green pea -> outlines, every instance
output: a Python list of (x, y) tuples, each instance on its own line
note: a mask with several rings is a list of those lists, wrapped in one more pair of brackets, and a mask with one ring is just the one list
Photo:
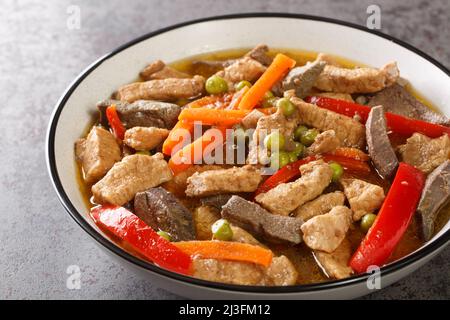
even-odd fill
[(265, 137), (264, 142), (265, 145), (267, 149), (274, 152), (279, 151), (283, 149), (285, 145), (285, 139), (283, 135), (278, 132), (274, 132)]
[(333, 162), (331, 163), (329, 163), (329, 165), (333, 171), (332, 180), (334, 182), (338, 182), (342, 176), (343, 172), (343, 168), (339, 163)]
[(295, 152), (290, 152), (288, 153), (289, 159), (289, 163), (292, 163), (298, 160), (298, 158)]
[(371, 213), (367, 214), (362, 217), (360, 225), (362, 230), (366, 233), (367, 233), (370, 228), (373, 224), (377, 216), (375, 214)]
[(277, 153), (277, 152), (271, 154), (270, 160), (271, 164), (270, 165), (273, 169), (277, 170), (281, 168), (290, 163), (290, 158), (289, 153), (282, 151)]
[(167, 241), (171, 241), (171, 237), (170, 234), (164, 231), (161, 230), (157, 232), (158, 235), (163, 238), (167, 240)]
[(206, 91), (210, 94), (217, 94), (224, 93), (228, 91), (228, 85), (226, 81), (222, 78), (220, 76), (214, 75), (213, 75), (206, 80), (205, 87)]
[(211, 228), (213, 235), (213, 239), (224, 241), (229, 241), (231, 240), (233, 236), (233, 232), (229, 223), (226, 219), (219, 219), (213, 224)]
[(269, 90), (270, 91), (267, 91), (264, 95), (263, 99), (266, 100), (273, 98), (274, 98), (274, 94)]
[(304, 152), (304, 147), (305, 149), (304, 145), (303, 145), (299, 142), (295, 142), (294, 144), (295, 146), (293, 151), (292, 151), (297, 157), (301, 157), (302, 156)]
[(250, 87), (253, 85), (248, 81), (244, 80), (237, 83), (235, 87), (236, 91), (240, 91), (241, 90), (245, 87), (251, 88)]
[(306, 126), (300, 125), (302, 126), (297, 127), (294, 132), (294, 136), (296, 140), (300, 141), (300, 140), (303, 135), (308, 129)]
[(308, 146), (309, 146), (312, 144), (319, 133), (319, 131), (318, 130), (313, 128), (314, 129), (309, 129), (301, 136), (300, 141), (303, 145)]
[(277, 108), (280, 108), (285, 116), (288, 117), (292, 115), (295, 111), (296, 109), (294, 105), (289, 99), (285, 98), (280, 98), (276, 103)]

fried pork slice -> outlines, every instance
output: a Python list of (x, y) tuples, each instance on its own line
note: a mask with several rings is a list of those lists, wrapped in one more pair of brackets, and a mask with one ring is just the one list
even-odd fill
[(198, 197), (226, 193), (249, 192), (255, 191), (262, 179), (260, 171), (254, 167), (249, 165), (242, 167), (235, 167), (228, 169), (213, 170), (200, 173), (195, 173), (187, 179), (186, 195), (190, 197)]
[(348, 277), (352, 274), (353, 270), (348, 265), (352, 252), (350, 241), (348, 239), (344, 239), (338, 247), (332, 253), (328, 253), (316, 250), (314, 253), (315, 258), (318, 263), (322, 268), (328, 277), (336, 279), (343, 279)]
[(305, 164), (300, 167), (301, 177), (293, 182), (287, 183), (283, 183), (265, 193), (259, 194), (254, 200), (259, 203), (268, 210), (274, 214), (287, 215), (303, 204), (319, 196), (330, 183), (332, 178), (333, 170), (322, 159)]
[(342, 179), (341, 183), (344, 189), (344, 193), (348, 200), (351, 208), (353, 212), (353, 220), (356, 221), (360, 220), (365, 214), (372, 213), (376, 210), (380, 208), (384, 200), (385, 196), (383, 188), (377, 185), (369, 183), (365, 181), (357, 179)]
[(126, 156), (121, 161), (116, 163), (101, 180), (96, 183), (92, 188), (94, 198), (97, 203), (107, 203), (120, 206), (133, 199), (136, 193), (144, 191), (150, 188), (155, 187), (171, 179), (172, 175), (167, 163), (160, 152), (152, 156), (137, 154)]
[(170, 101), (174, 101), (178, 99), (186, 98), (186, 99), (195, 97), (199, 95), (203, 92), (205, 80), (202, 76), (197, 75), (190, 79), (183, 79), (171, 78), (159, 80), (151, 80), (143, 82), (136, 82), (120, 87), (116, 93), (116, 98), (122, 101), (133, 102), (137, 100), (149, 100)]
[(155, 60), (144, 68), (140, 73), (140, 77), (145, 81), (152, 80), (172, 78), (190, 78), (190, 75), (179, 71), (173, 68), (168, 66), (161, 60)]
[(351, 210), (344, 206), (335, 206), (329, 213), (316, 216), (304, 223), (301, 227), (303, 234), (303, 240), (307, 246), (314, 250), (318, 250), (330, 253), (336, 250), (344, 239), (351, 223)]
[(324, 69), (320, 74), (315, 84), (315, 87), (323, 91), (343, 93), (371, 93), (379, 91), (395, 83), (399, 77), (399, 71), (395, 62), (391, 62), (378, 69), (365, 67), (350, 69), (340, 67), (332, 65), (326, 65)]
[(334, 206), (340, 206), (344, 205), (345, 199), (344, 194), (340, 191), (324, 194), (320, 196), (315, 199), (310, 201), (299, 207), (294, 211), (294, 215), (299, 218), (306, 222), (307, 221), (315, 216), (324, 214), (330, 211)]

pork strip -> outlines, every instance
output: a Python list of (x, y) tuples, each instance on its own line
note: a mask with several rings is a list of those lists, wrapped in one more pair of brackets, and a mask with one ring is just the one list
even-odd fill
[(247, 192), (251, 192), (255, 191), (262, 179), (260, 171), (252, 166), (248, 166), (241, 167), (235, 167), (228, 169), (215, 170), (202, 172), (203, 173), (195, 173), (187, 179), (186, 195), (189, 197), (198, 197), (226, 193)]
[(170, 78), (180, 78), (178, 79), (186, 78), (190, 78), (190, 75), (179, 71), (173, 68), (168, 66), (161, 60), (155, 60), (143, 69), (139, 74), (142, 79), (146, 81), (151, 80), (158, 80)]
[(186, 99), (193, 98), (200, 95), (204, 89), (205, 79), (201, 76), (197, 75), (190, 79), (183, 79), (171, 78), (159, 80), (151, 80), (143, 82), (136, 82), (120, 87), (116, 93), (116, 98), (122, 101), (133, 102), (137, 100), (149, 100), (172, 101), (184, 98)]
[(450, 139), (447, 134), (445, 134), (438, 138), (433, 139), (419, 133), (414, 133), (411, 137), (407, 139), (406, 144), (400, 146), (398, 149), (404, 162), (412, 165), (426, 173), (429, 173), (449, 158), (450, 152)]
[(352, 268), (347, 265), (351, 257), (352, 251), (351, 244), (348, 239), (344, 239), (341, 243), (332, 253), (328, 253), (316, 250), (314, 253), (315, 258), (318, 263), (322, 268), (328, 277), (336, 279), (343, 279), (351, 276), (353, 272)]
[(262, 193), (255, 197), (255, 201), (261, 204), (261, 205), (272, 213), (286, 216), (287, 215), (303, 204), (319, 196), (330, 183), (334, 171), (322, 160), (318, 160), (305, 164), (300, 167), (301, 177), (293, 182), (280, 184), (274, 188), (265, 193)]
[(94, 183), (103, 177), (114, 164), (121, 159), (121, 150), (114, 136), (108, 131), (98, 126), (93, 126), (86, 139), (79, 139), (75, 145), (75, 151), (77, 159), (81, 162), (84, 180), (88, 183)]
[(351, 210), (344, 206), (335, 206), (329, 213), (316, 216), (304, 223), (301, 227), (303, 234), (303, 239), (306, 245), (312, 249), (330, 253), (336, 250), (344, 239), (351, 224)]
[(365, 67), (359, 68), (349, 69), (331, 65), (326, 65), (324, 69), (320, 74), (315, 84), (315, 87), (323, 91), (327, 91), (343, 93), (371, 93), (379, 91), (395, 83), (399, 77), (399, 71), (395, 62), (391, 62), (379, 69)]
[(294, 215), (304, 221), (308, 221), (310, 219), (315, 216), (324, 214), (330, 211), (334, 206), (340, 206), (344, 205), (345, 199), (344, 194), (340, 191), (324, 194), (320, 196), (315, 199), (310, 201), (299, 207), (294, 211)]
[(218, 72), (216, 74), (226, 80), (229, 84), (229, 89), (233, 89), (234, 85), (235, 84), (243, 80), (246, 80), (252, 82), (259, 78), (263, 74), (266, 69), (266, 67), (256, 60), (249, 57), (244, 57), (237, 60), (233, 63), (225, 68), (225, 69)]
[(150, 150), (155, 148), (161, 144), (167, 137), (169, 133), (169, 130), (160, 128), (150, 127), (134, 127), (125, 131), (124, 143), (129, 146), (136, 150)]
[(384, 200), (385, 196), (383, 188), (377, 185), (369, 183), (365, 181), (357, 179), (342, 179), (341, 183), (344, 189), (344, 193), (347, 198), (351, 208), (353, 212), (353, 220), (356, 221), (360, 220), (365, 214), (372, 213), (376, 210), (380, 208)]
[(317, 135), (312, 145), (308, 147), (306, 151), (307, 155), (313, 155), (325, 153), (329, 153), (335, 151), (340, 145), (340, 140), (338, 139), (334, 130), (327, 130)]
[(305, 102), (303, 100), (294, 97), (290, 99), (298, 108), (300, 120), (305, 125), (319, 129), (320, 131), (333, 130), (340, 141), (342, 146), (347, 147), (354, 147), (362, 149), (365, 143), (365, 127), (359, 122), (354, 119), (316, 106)]
[(171, 179), (172, 175), (171, 171), (168, 166), (161, 152), (152, 156), (136, 154), (124, 157), (120, 162), (115, 163), (105, 176), (92, 187), (92, 191), (96, 203), (106, 203), (121, 206), (133, 199), (136, 193), (144, 191), (150, 188), (155, 187)]

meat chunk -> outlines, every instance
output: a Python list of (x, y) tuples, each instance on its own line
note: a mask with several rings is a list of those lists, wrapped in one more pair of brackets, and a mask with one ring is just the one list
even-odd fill
[(272, 60), (272, 58), (267, 54), (269, 50), (268, 46), (264, 44), (259, 44), (247, 53), (246, 52), (245, 56), (253, 59), (261, 63), (262, 65), (267, 66), (271, 64)]
[(126, 102), (115, 100), (107, 100), (97, 103), (101, 125), (108, 126), (108, 122), (106, 116), (106, 108), (109, 106), (114, 104), (120, 119), (124, 126), (128, 129), (138, 126), (145, 127), (151, 127), (171, 129), (178, 120), (178, 116), (181, 110), (179, 106), (175, 104), (157, 101), (143, 100), (136, 101), (130, 104)]
[(365, 125), (366, 127), (366, 136), (369, 154), (379, 174), (385, 179), (392, 176), (398, 165), (398, 160), (394, 150), (391, 144), (387, 133), (386, 122), (383, 106), (376, 106), (371, 109)]
[(194, 197), (211, 195), (224, 193), (247, 192), (251, 192), (255, 191), (262, 179), (261, 174), (258, 169), (251, 166), (246, 166), (242, 167), (234, 167), (229, 169), (213, 170), (200, 173), (196, 173), (187, 179), (187, 184), (186, 195), (190, 197)]
[(307, 153), (308, 155), (312, 155), (326, 153), (331, 152), (335, 150), (340, 146), (340, 140), (338, 139), (334, 130), (328, 130), (318, 134), (313, 143), (309, 148), (308, 146)]
[(352, 268), (347, 265), (351, 257), (352, 251), (350, 240), (344, 239), (338, 247), (338, 248), (331, 253), (328, 253), (320, 251), (314, 251), (315, 258), (324, 271), (328, 277), (336, 279), (343, 279), (348, 277), (353, 273)]
[(299, 207), (295, 210), (294, 215), (299, 218), (300, 218), (304, 221), (308, 220), (315, 216), (324, 214), (330, 211), (334, 206), (340, 206), (344, 205), (345, 197), (343, 193), (339, 191), (330, 193), (324, 194), (311, 201), (310, 201)]
[(447, 160), (429, 174), (426, 180), (425, 185), (417, 209), (417, 211), (420, 215), (422, 219), (422, 228), (424, 239), (427, 241), (431, 239), (434, 233), (434, 226), (439, 210), (450, 200), (450, 160)]
[(419, 133), (414, 133), (411, 137), (407, 139), (406, 144), (399, 147), (399, 151), (404, 162), (412, 165), (426, 173), (433, 171), (438, 166), (449, 158), (450, 150), (450, 140), (447, 134), (445, 134), (438, 138), (432, 139)]
[(230, 88), (232, 88), (234, 84), (239, 82), (245, 80), (252, 82), (259, 78), (266, 69), (266, 67), (259, 62), (249, 57), (244, 57), (237, 60), (233, 63), (225, 68), (224, 70), (217, 72), (217, 75), (224, 79), (230, 84)]
[(244, 128), (245, 129), (256, 128), (257, 124), (259, 119), (265, 116), (265, 114), (255, 109), (254, 109), (241, 120), (241, 124)]
[(181, 203), (174, 195), (162, 188), (158, 187), (149, 189), (143, 192), (138, 192), (134, 199), (134, 213), (148, 225), (155, 230), (162, 230), (170, 234), (172, 241), (183, 241), (194, 240), (196, 236), (194, 228), (193, 218), (191, 212), (181, 204)]
[(205, 197), (200, 199), (201, 203), (206, 206), (211, 206), (217, 209), (221, 210), (222, 208), (228, 201), (232, 196), (231, 194), (220, 194), (218, 195), (214, 195)]
[(221, 211), (213, 207), (203, 205), (196, 208), (193, 215), (195, 226), (196, 234), (198, 240), (212, 240), (212, 232), (211, 228), (212, 224), (221, 218), (220, 212)]
[(150, 150), (156, 147), (162, 143), (167, 137), (169, 133), (169, 130), (160, 128), (150, 127), (134, 127), (125, 131), (124, 143), (134, 149), (139, 150)]
[(284, 79), (281, 86), (283, 92), (290, 90), (294, 90), (297, 97), (302, 98), (306, 97), (316, 82), (321, 72), (324, 70), (326, 63), (322, 61), (314, 61), (307, 64), (303, 66), (294, 68), (290, 70), (290, 71)]
[(88, 183), (93, 183), (103, 177), (114, 164), (116, 162), (121, 160), (121, 150), (114, 136), (108, 131), (98, 126), (94, 126), (89, 133), (86, 139), (82, 139), (78, 140), (75, 146), (75, 151), (77, 159), (81, 162), (85, 181)]
[(387, 64), (380, 69), (370, 68), (365, 67), (361, 68), (349, 69), (331, 65), (326, 65), (324, 69), (320, 74), (315, 84), (315, 87), (323, 91), (327, 91), (343, 93), (371, 93), (379, 91), (395, 83), (399, 77), (399, 71), (395, 62), (392, 62)]
[(344, 206), (335, 206), (329, 213), (313, 217), (302, 225), (301, 229), (303, 233), (303, 240), (307, 246), (314, 250), (318, 250), (330, 253), (336, 250), (344, 239), (351, 223), (351, 210)]
[(356, 221), (360, 220), (365, 214), (372, 213), (376, 210), (380, 208), (384, 200), (385, 196), (383, 188), (377, 185), (372, 184), (362, 180), (356, 179), (342, 179), (341, 183), (344, 189), (344, 193), (348, 200), (351, 208), (353, 212), (353, 220)]
[(200, 279), (231, 284), (246, 285), (282, 286), (295, 284), (298, 276), (297, 272), (291, 262), (284, 256), (279, 257), (273, 257), (271, 265), (267, 268), (249, 263), (232, 261), (209, 259), (194, 258), (193, 263), (194, 272), (193, 276)]
[(287, 215), (303, 204), (319, 196), (330, 183), (334, 171), (322, 160), (317, 160), (301, 166), (300, 169), (302, 176), (294, 182), (280, 184), (274, 188), (265, 193), (262, 193), (255, 197), (255, 201), (259, 203), (271, 212), (280, 215)]
[(388, 87), (377, 93), (369, 99), (368, 105), (372, 106), (383, 105), (385, 111), (416, 119), (423, 120), (429, 122), (448, 126), (450, 123), (450, 119), (444, 115), (435, 112), (423, 104), (407, 91), (406, 88), (397, 83)]
[(306, 125), (319, 129), (321, 131), (334, 130), (337, 137), (340, 141), (342, 146), (349, 147), (363, 148), (365, 141), (365, 127), (359, 122), (354, 119), (339, 114), (316, 106), (305, 102), (303, 100), (296, 98), (292, 98), (291, 101), (298, 107), (300, 120)]
[(258, 120), (257, 125), (249, 145), (249, 152), (247, 160), (247, 163), (252, 164), (268, 164), (269, 160), (267, 150), (263, 144), (265, 138), (269, 133), (278, 132), (284, 136), (287, 140), (291, 139), (294, 131), (298, 124), (298, 119), (297, 114), (287, 118), (280, 109), (276, 113), (267, 116), (263, 116)]
[(197, 75), (190, 79), (183, 79), (171, 78), (159, 80), (151, 80), (143, 82), (137, 82), (122, 86), (118, 90), (116, 94), (116, 98), (122, 101), (133, 102), (139, 100), (149, 100), (172, 101), (183, 98), (193, 98), (199, 95), (203, 92), (205, 80), (202, 76)]
[(300, 228), (303, 223), (303, 220), (287, 216), (274, 215), (264, 209), (257, 204), (246, 200), (241, 197), (233, 195), (226, 205), (223, 206), (221, 214), (223, 218), (227, 219), (233, 224), (242, 228), (253, 234), (259, 235), (269, 241), (277, 243), (286, 242), (296, 244), (301, 243), (301, 235)]
[(186, 78), (190, 78), (190, 75), (179, 71), (166, 65), (163, 61), (159, 60), (155, 60), (143, 69), (140, 73), (140, 77), (145, 81), (171, 78), (180, 78), (178, 79)]
[(161, 153), (158, 153), (153, 156), (136, 154), (124, 157), (121, 162), (117, 162), (108, 172), (105, 176), (92, 187), (94, 198), (97, 203), (108, 203), (119, 206), (123, 205), (134, 198), (135, 194), (157, 186), (171, 179), (172, 174), (168, 166)]

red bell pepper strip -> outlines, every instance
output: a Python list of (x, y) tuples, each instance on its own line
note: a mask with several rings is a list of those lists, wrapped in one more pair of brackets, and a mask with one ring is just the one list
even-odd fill
[(147, 225), (138, 217), (125, 208), (111, 205), (103, 205), (95, 207), (91, 210), (91, 215), (96, 224), (102, 229), (109, 232), (129, 245), (137, 252), (156, 264), (168, 270), (183, 274), (192, 275), (191, 264), (191, 257), (179, 249), (171, 243), (157, 234), (152, 228)]
[(115, 135), (118, 139), (122, 140), (124, 139), (124, 135), (126, 130), (119, 117), (115, 105), (112, 105), (107, 107), (106, 112), (106, 116), (109, 124), (113, 131)]
[[(436, 138), (441, 136), (445, 133), (450, 134), (450, 128), (448, 127), (406, 117), (392, 113), (386, 112), (385, 114), (388, 128), (393, 132), (405, 136), (410, 136), (416, 132), (423, 134), (431, 138)], [(324, 97), (312, 96), (314, 97), (307, 97), (304, 101), (315, 104), (320, 107), (346, 116), (351, 117), (358, 115), (361, 117), (362, 123), (365, 123), (371, 108), (367, 106), (354, 103), (347, 101)]]
[(424, 174), (419, 170), (408, 164), (401, 162), (391, 187), (378, 214), (376, 219), (350, 261), (350, 265), (352, 269), (359, 273), (367, 272), (368, 267), (372, 265), (381, 266), (385, 263), (392, 253), (405, 232), (411, 219), (414, 214), (421, 195), (425, 180)]

